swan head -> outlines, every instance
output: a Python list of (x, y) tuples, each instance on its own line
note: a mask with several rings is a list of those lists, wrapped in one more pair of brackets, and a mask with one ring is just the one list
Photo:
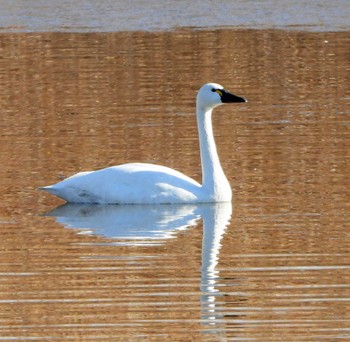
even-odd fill
[(224, 89), (224, 87), (216, 83), (207, 83), (201, 87), (197, 95), (197, 106), (202, 109), (207, 110), (212, 109), (216, 107), (225, 103), (247, 102), (247, 100), (241, 97), (235, 95), (231, 93)]

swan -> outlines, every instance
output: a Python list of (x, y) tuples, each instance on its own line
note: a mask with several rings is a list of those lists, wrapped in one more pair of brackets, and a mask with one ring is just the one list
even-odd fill
[(230, 202), (232, 197), (230, 185), (222, 169), (217, 152), (213, 133), (211, 116), (214, 108), (225, 103), (248, 102), (243, 98), (235, 95), (224, 89), (221, 85), (214, 83), (207, 83), (201, 87), (197, 94), (196, 105), (197, 124), (198, 128), (202, 171), (202, 184), (176, 170), (163, 166), (145, 163), (129, 163), (110, 167), (95, 171), (81, 172), (53, 185), (39, 188), (59, 197), (68, 202), (77, 203), (116, 204), (160, 204), (183, 203)]

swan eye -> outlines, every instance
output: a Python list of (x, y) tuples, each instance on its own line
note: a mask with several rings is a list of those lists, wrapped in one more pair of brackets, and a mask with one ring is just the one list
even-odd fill
[(213, 88), (212, 91), (212, 92), (216, 92), (217, 93), (221, 96), (223, 95), (223, 92), (221, 90)]

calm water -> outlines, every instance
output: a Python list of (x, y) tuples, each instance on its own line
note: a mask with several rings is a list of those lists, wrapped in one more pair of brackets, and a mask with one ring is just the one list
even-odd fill
[(78, 0), (74, 1), (66, 0), (57, 1), (53, 0), (0, 0), (0, 30), (17, 32), (40, 31), (48, 32), (57, 31), (102, 32), (153, 30), (167, 30), (179, 27), (225, 27), (301, 29), (311, 31), (349, 31), (350, 8), (348, 0), (295, 0), (291, 1), (269, 0), (258, 1), (254, 0), (237, 0), (233, 1), (223, 0), (219, 2), (208, 0), (178, 0), (174, 1), (142, 0), (119, 1), (101, 0)]
[[(180, 29), (168, 32), (70, 33), (1, 33), (0, 38), (1, 163), (0, 184), (3, 193), (0, 210), (0, 340), (91, 341), (330, 341), (350, 339), (350, 238), (349, 234), (350, 186), (349, 173), (350, 149), (349, 32), (319, 33), (267, 30), (199, 30)], [(215, 135), (222, 163), (234, 192), (233, 205), (164, 206), (63, 206), (61, 201), (36, 189), (79, 171), (99, 168), (130, 161), (142, 161), (163, 164), (180, 170), (197, 180), (201, 179), (194, 104), (196, 90), (206, 81), (216, 81), (249, 100), (247, 104), (219, 107), (214, 116)]]

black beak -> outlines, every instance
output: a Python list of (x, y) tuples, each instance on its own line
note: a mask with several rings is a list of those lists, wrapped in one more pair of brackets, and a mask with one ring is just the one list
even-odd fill
[(247, 100), (246, 99), (235, 95), (223, 89), (219, 91), (223, 92), (222, 93), (221, 98), (222, 103), (232, 103), (247, 102)]

